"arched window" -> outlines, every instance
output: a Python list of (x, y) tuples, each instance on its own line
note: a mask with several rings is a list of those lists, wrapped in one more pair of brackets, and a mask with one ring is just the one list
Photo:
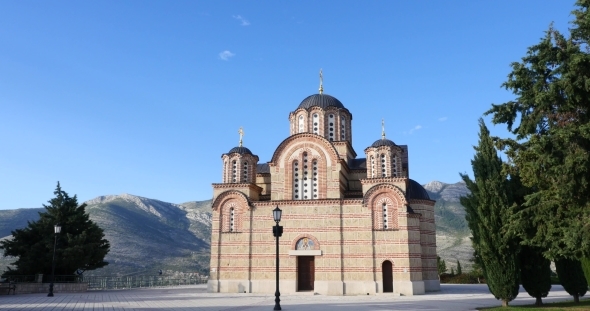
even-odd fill
[(382, 173), (382, 177), (387, 177), (386, 166), (386, 158), (385, 154), (381, 154), (381, 165)]
[(243, 173), (242, 178), (243, 182), (248, 182), (248, 162), (246, 161), (244, 161), (243, 166)]
[(315, 134), (319, 134), (319, 115), (316, 113), (314, 113), (313, 116), (313, 133)]
[(312, 199), (317, 199), (318, 197), (318, 165), (317, 160), (314, 160), (312, 163), (313, 172), (312, 181), (311, 179), (312, 185), (312, 191), (313, 195)]
[(346, 140), (346, 118), (342, 115), (341, 115), (340, 119), (341, 131), (340, 129), (341, 136), (341, 140)]
[(374, 156), (372, 156), (370, 157), (371, 165), (371, 178), (375, 178), (376, 177), (375, 174), (375, 161)]
[(386, 203), (382, 203), (383, 221), (383, 229), (388, 229), (388, 220), (387, 205)]
[(303, 188), (302, 198), (305, 199), (310, 199), (312, 198), (312, 194), (313, 188), (312, 190), (311, 170), (309, 167), (308, 159), (308, 155), (305, 151), (305, 153), (303, 153), (303, 185), (302, 190)]
[(332, 114), (330, 114), (328, 118), (328, 126), (329, 124), (328, 133), (329, 131), (328, 137), (329, 141), (334, 141), (334, 136), (335, 120), (335, 116)]
[(223, 183), (227, 183), (228, 181), (228, 172), (229, 168), (228, 167), (228, 163), (226, 159), (223, 164), (223, 173), (222, 180)]
[(304, 132), (304, 117), (305, 116), (301, 115), (300, 114), (298, 123), (299, 125), (299, 131), (297, 132), (302, 133)]
[(391, 174), (395, 177), (398, 177), (397, 164), (397, 156), (395, 156), (392, 158), (393, 170), (393, 174)]
[(233, 207), (231, 208), (230, 209), (230, 217), (229, 230), (230, 232), (234, 232), (235, 230), (235, 225), (234, 221), (235, 215), (235, 211)]
[(301, 200), (302, 179), (300, 175), (301, 172), (299, 166), (299, 161), (294, 161), (293, 164), (293, 199), (296, 200)]
[(237, 162), (235, 159), (233, 162), (233, 175), (232, 182), (235, 183), (237, 182)]

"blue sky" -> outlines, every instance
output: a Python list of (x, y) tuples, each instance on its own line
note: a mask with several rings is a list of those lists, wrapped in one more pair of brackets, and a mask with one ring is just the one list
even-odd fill
[[(509, 64), (524, 57), (527, 47), (537, 43), (552, 21), (559, 30), (567, 32), (574, 1), (438, 1), (93, 1), (0, 1), (0, 209), (39, 207), (52, 197), (58, 180), (65, 191), (83, 201), (102, 195), (128, 193), (175, 203), (212, 198), (211, 183), (221, 181), (221, 154), (238, 145), (238, 127), (245, 128), (244, 145), (260, 157), (260, 163), (268, 161), (278, 144), (289, 135), (288, 115), (306, 96), (317, 93), (319, 68), (323, 68), (325, 93), (337, 97), (353, 115), (353, 146), (361, 158), (365, 148), (380, 137), (382, 117), (386, 122), (387, 137), (397, 143), (409, 145), (410, 177), (423, 184), (435, 180), (451, 183), (459, 181), (459, 172), (471, 172), (472, 146), (477, 143), (478, 119), (492, 105), (515, 97), (500, 86), (510, 71)], [(507, 135), (504, 126), (490, 126), (493, 135)]]

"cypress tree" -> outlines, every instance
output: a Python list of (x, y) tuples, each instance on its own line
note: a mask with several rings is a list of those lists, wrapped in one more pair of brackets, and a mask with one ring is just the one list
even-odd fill
[(551, 288), (551, 277), (550, 260), (544, 258), (541, 249), (526, 246), (522, 246), (520, 253), (520, 258), (521, 280), (523, 287), (531, 297), (537, 298), (536, 299), (535, 305), (542, 305), (542, 298), (547, 297), (548, 294)]
[(450, 274), (451, 276), (455, 276), (455, 272), (453, 267), (451, 267), (451, 271)]
[(568, 293), (574, 297), (574, 302), (579, 304), (579, 297), (583, 297), (587, 291), (588, 284), (584, 275), (581, 264), (579, 260), (562, 258), (555, 261), (556, 268), (559, 279), (561, 284)]
[(462, 268), (460, 263), (458, 259), (457, 262), (457, 275), (461, 275), (462, 273)]
[(446, 273), (447, 269), (445, 261), (441, 259), (441, 257), (437, 255), (437, 266), (439, 278), (440, 281), (440, 276), (445, 273)]
[(590, 258), (586, 257), (585, 257), (581, 259), (581, 263), (584, 274), (586, 278), (587, 283), (590, 285)]
[(517, 297), (519, 288), (518, 240), (508, 232), (506, 228), (513, 211), (507, 176), (502, 171), (502, 161), (498, 156), (488, 129), (481, 118), (479, 122), (480, 128), (478, 146), (474, 147), (476, 153), (472, 162), (474, 181), (465, 174), (460, 174), (471, 194), (461, 198), (461, 204), (466, 208), (466, 219), (472, 234), (472, 242), (475, 252), (480, 259), (486, 281), (491, 292), (497, 299), (501, 300), (503, 306), (507, 306), (509, 302)]

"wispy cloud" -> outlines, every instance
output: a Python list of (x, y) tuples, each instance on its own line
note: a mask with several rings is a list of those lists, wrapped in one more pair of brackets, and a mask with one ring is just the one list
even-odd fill
[(226, 50), (219, 53), (219, 58), (222, 60), (227, 61), (231, 58), (235, 56), (236, 55), (228, 50)]
[(449, 118), (445, 117), (442, 117), (438, 119), (440, 122), (443, 122), (447, 120)]
[(250, 24), (250, 22), (240, 15), (233, 15), (232, 17), (240, 22), (242, 26), (249, 26)]
[(420, 125), (418, 125), (416, 126), (410, 130), (409, 129), (409, 134), (411, 134), (415, 131), (422, 129), (422, 126)]

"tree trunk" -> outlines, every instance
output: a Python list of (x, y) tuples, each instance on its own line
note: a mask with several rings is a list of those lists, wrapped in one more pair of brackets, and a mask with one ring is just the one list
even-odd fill
[(509, 301), (507, 300), (502, 300), (502, 307), (508, 307), (509, 303)]
[(536, 296), (536, 300), (535, 304), (536, 306), (540, 306), (544, 303), (542, 303), (542, 299), (539, 295), (537, 298)]
[(580, 295), (576, 294), (572, 296), (574, 296), (574, 303), (577, 303), (575, 304), (579, 303), (579, 296)]

